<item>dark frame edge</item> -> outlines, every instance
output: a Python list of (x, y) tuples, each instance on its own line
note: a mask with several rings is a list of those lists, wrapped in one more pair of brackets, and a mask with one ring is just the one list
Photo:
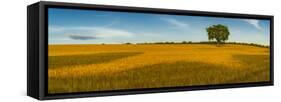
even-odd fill
[(44, 35), (46, 35), (48, 34), (45, 34), (45, 30), (48, 30), (48, 28), (45, 28), (46, 19), (45, 18), (45, 10), (44, 5), (45, 7), (44, 1), (40, 1), (39, 4), (39, 23), (40, 25), (38, 29), (39, 29), (39, 43), (38, 41), (39, 45), (39, 59), (40, 57), (39, 64), (39, 79), (40, 77), (39, 84), (39, 100), (44, 100), (45, 96), (46, 98), (45, 89), (46, 85), (45, 84), (45, 80), (47, 80), (45, 76), (45, 73), (49, 72), (44, 70), (48, 68), (46, 68), (45, 57), (46, 57), (45, 54), (46, 53), (45, 48), (45, 39), (49, 39)]
[(123, 6), (109, 5), (95, 4), (77, 3), (64, 2), (46, 1), (40, 1), (42, 4), (50, 6), (64, 6), (64, 8), (70, 8), (83, 9), (94, 8), (98, 10), (103, 9), (107, 11), (113, 11), (132, 12), (149, 13), (156, 14), (154, 13), (173, 14), (180, 14), (185, 15), (190, 14), (188, 15), (203, 16), (211, 16), (218, 17), (235, 18), (241, 18), (242, 15), (244, 17), (242, 18), (257, 19), (270, 19), (274, 16), (272, 15), (268, 15), (241, 13), (237, 13), (219, 12), (206, 11), (194, 10), (185, 10), (173, 9), (159, 8), (141, 7)]
[(32, 4), (27, 6), (27, 95), (37, 99), (39, 99), (39, 92), (40, 94), (39, 87), (39, 79), (40, 81), (38, 70), (39, 72), (38, 66), (39, 68), (39, 62), (38, 64), (39, 56), (39, 48), (38, 41), (39, 41), (38, 37), (39, 31), (38, 27), (40, 26), (39, 21), (39, 2)]
[(222, 85), (215, 85), (197, 86), (191, 86), (191, 88), (187, 87), (179, 88), (161, 89), (157, 89), (149, 90), (151, 89), (146, 90), (130, 91), (117, 92), (101, 93), (95, 94), (97, 93), (87, 93), (77, 94), (59, 95), (49, 96), (45, 96), (42, 100), (62, 99), (72, 99), (79, 98), (96, 97), (104, 97), (122, 95), (132, 95), (145, 94), (149, 94), (156, 93), (154, 94), (160, 93), (177, 92), (184, 92), (200, 90), (216, 90), (225, 89), (242, 88), (247, 88), (252, 87), (250, 88), (259, 87), (272, 86), (273, 84), (271, 81), (269, 82), (251, 83), (240, 84)]
[(274, 84), (274, 16), (270, 16), (270, 80), (273, 87)]

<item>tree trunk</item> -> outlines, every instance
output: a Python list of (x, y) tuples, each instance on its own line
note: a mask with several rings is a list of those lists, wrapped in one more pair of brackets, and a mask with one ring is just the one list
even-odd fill
[(216, 46), (219, 47), (220, 45), (220, 43), (221, 41), (217, 39), (217, 43)]

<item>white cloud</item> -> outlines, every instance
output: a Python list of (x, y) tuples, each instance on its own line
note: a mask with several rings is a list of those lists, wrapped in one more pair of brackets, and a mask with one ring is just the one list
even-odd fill
[(244, 21), (251, 25), (260, 30), (262, 29), (259, 24), (259, 20), (249, 19), (245, 19), (242, 21)]
[(93, 26), (93, 27), (88, 26), (72, 27), (59, 27), (53, 26), (55, 27), (50, 27), (49, 31), (50, 33), (54, 33), (63, 34), (69, 37), (69, 34), (75, 34), (81, 36), (88, 36), (86, 37), (92, 36), (97, 38), (101, 38), (118, 37), (131, 37), (135, 34), (131, 32), (126, 30), (120, 29), (109, 27), (97, 27)]
[(187, 28), (190, 26), (186, 23), (184, 23), (178, 20), (171, 18), (161, 18), (161, 20), (162, 20), (169, 23), (170, 24), (176, 27), (181, 29), (183, 28)]

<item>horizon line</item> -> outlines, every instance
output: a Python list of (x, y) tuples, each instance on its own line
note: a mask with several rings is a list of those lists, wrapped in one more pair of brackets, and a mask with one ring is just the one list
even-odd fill
[[(88, 44), (84, 43), (48, 43), (48, 45), (106, 45), (104, 44), (111, 45), (120, 45), (123, 44), (121, 45), (125, 44), (123, 45), (130, 44), (138, 45), (143, 44), (212, 44), (217, 42), (213, 41), (194, 41), (196, 42), (192, 41), (182, 41), (178, 42), (170, 41), (164, 41), (160, 42), (146, 42), (134, 43), (130, 42), (118, 43), (86, 43)], [(249, 44), (249, 45), (251, 44), (263, 46), (270, 46), (270, 44), (260, 44), (256, 43), (240, 42), (223, 42), (223, 44)], [(186, 43), (183, 43), (184, 42)]]

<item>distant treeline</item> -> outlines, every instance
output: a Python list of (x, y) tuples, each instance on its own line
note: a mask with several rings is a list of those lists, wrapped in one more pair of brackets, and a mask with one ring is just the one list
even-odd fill
[[(164, 42), (151, 42), (139, 43), (135, 43), (140, 45), (149, 44), (217, 44), (217, 42), (213, 41), (207, 41), (195, 42), (189, 41), (175, 42), (171, 42), (168, 41)], [(247, 45), (261, 47), (269, 48), (269, 46), (265, 45), (263, 45), (252, 43), (236, 42), (223, 42), (220, 44), (234, 44), (243, 45)], [(132, 43), (126, 42), (128, 43), (123, 43), (126, 44), (134, 44)]]

